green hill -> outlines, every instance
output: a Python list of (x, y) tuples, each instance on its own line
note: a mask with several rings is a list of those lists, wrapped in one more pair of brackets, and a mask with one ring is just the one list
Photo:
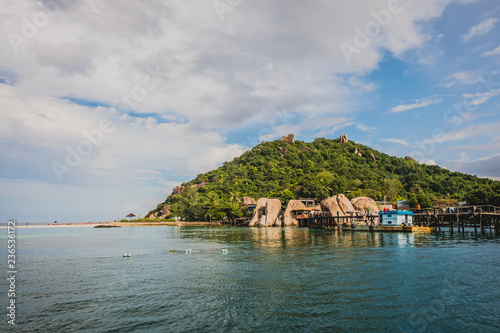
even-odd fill
[(147, 214), (164, 211), (166, 205), (171, 205), (170, 209), (174, 215), (192, 219), (202, 218), (210, 213), (213, 218), (219, 218), (231, 212), (238, 217), (246, 213), (241, 206), (241, 197), (246, 196), (256, 199), (263, 197), (280, 199), (284, 207), (290, 199), (305, 198), (316, 198), (320, 200), (343, 192), (349, 199), (360, 196), (367, 196), (377, 200), (409, 200), (412, 207), (428, 207), (441, 204), (451, 205), (459, 201), (466, 201), (470, 204), (489, 204), (500, 205), (500, 182), (448, 170), (438, 166), (421, 164), (409, 157), (399, 158), (385, 154), (366, 146), (350, 141), (343, 143), (338, 139), (332, 140), (320, 138), (310, 143), (299, 141), (289, 144), (282, 141), (264, 142), (230, 162), (225, 162), (220, 168), (199, 175), (194, 179), (181, 185), (185, 188), (181, 194), (171, 195), (161, 204)]

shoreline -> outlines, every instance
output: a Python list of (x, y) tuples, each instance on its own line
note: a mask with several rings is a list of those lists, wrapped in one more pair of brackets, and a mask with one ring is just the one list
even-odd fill
[[(148, 226), (222, 226), (223, 224), (211, 222), (193, 222), (177, 221), (175, 222), (104, 222), (88, 223), (84, 223), (48, 224), (36, 224), (31, 225), (29, 224), (17, 225), (13, 228), (19, 229), (20, 228), (55, 228), (78, 227), (95, 227), (100, 225), (114, 227), (125, 227)], [(0, 229), (4, 229), (9, 227), (6, 225), (4, 226), (0, 226)]]
[(115, 222), (103, 223), (104, 225), (115, 226), (125, 227), (130, 226), (219, 226), (223, 225), (223, 224), (212, 222), (191, 222), (181, 221), (177, 221), (175, 222)]

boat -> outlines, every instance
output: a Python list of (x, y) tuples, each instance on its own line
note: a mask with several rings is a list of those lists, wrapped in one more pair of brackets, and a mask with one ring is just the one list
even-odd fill
[(430, 233), (435, 231), (436, 230), (432, 227), (418, 226), (412, 226), (412, 232), (415, 233)]

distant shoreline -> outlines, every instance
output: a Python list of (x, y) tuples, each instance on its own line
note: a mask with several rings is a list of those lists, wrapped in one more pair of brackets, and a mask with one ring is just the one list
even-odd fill
[[(223, 224), (212, 222), (193, 222), (177, 221), (175, 222), (108, 222), (86, 223), (67, 223), (55, 224), (51, 223), (47, 224), (34, 224), (32, 225), (28, 224), (16, 225), (15, 228), (55, 228), (78, 227), (93, 227), (101, 225), (120, 227), (150, 226), (219, 226)], [(8, 226), (0, 226), (0, 228), (8, 228)]]

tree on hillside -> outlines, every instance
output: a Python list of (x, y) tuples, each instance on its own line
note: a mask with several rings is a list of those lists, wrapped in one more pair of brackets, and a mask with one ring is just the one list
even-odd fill
[(384, 182), (384, 192), (387, 198), (387, 200), (391, 201), (395, 200), (398, 194), (403, 188), (402, 184), (401, 183), (398, 179), (385, 179)]
[[(443, 203), (442, 198), (461, 201), (466, 200), (473, 204), (491, 204), (500, 205), (500, 182), (451, 171), (435, 166), (420, 164), (414, 160), (393, 157), (352, 141), (341, 143), (336, 140), (320, 138), (308, 143), (297, 140), (292, 144), (285, 144), (280, 141), (273, 141), (261, 144), (243, 154), (237, 159), (224, 163), (221, 167), (199, 175), (194, 179), (183, 184), (186, 189), (181, 195), (169, 196), (164, 203), (173, 206), (175, 214), (187, 219), (202, 218), (209, 213), (213, 216), (224, 216), (225, 212), (234, 213), (241, 209), (241, 196), (279, 198), (284, 208), (289, 200), (304, 197), (323, 199), (332, 195), (343, 193), (350, 198), (358, 196), (368, 196), (378, 200), (386, 199), (392, 201), (399, 199), (408, 199), (412, 207), (431, 207), (434, 199), (438, 203)], [(376, 158), (376, 163), (368, 157), (372, 152)], [(205, 181), (205, 187), (191, 187)], [(162, 209), (158, 207), (147, 214), (158, 212)], [(356, 148), (362, 155), (355, 154)]]

